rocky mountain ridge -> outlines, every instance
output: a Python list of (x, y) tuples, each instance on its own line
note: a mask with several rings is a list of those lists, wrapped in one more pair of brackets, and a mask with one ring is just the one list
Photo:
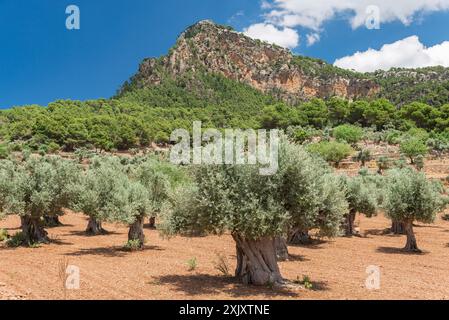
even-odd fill
[[(439, 83), (447, 82), (449, 91), (449, 69), (438, 67), (414, 70), (402, 69), (395, 69), (365, 74), (339, 68), (317, 59), (293, 55), (290, 51), (275, 45), (252, 39), (236, 31), (229, 27), (218, 25), (209, 20), (201, 21), (185, 30), (180, 36), (175, 45), (165, 57), (145, 59), (141, 64), (138, 72), (131, 80), (134, 86), (141, 87), (157, 85), (167, 76), (175, 79), (181, 75), (198, 72), (217, 73), (236, 81), (250, 85), (264, 93), (268, 93), (290, 103), (296, 103), (314, 98), (327, 98), (336, 96), (350, 100), (383, 97), (398, 99), (396, 92), (389, 92), (390, 87), (397, 90), (403, 90), (401, 83), (414, 86), (418, 86), (425, 82)], [(418, 88), (409, 95), (419, 95), (422, 90)]]

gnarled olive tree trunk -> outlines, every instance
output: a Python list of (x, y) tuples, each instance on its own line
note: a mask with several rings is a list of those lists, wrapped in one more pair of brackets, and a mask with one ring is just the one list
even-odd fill
[(277, 236), (275, 239), (276, 256), (279, 262), (280, 261), (285, 261), (289, 259), (289, 254), (288, 249), (287, 242), (285, 238), (281, 236)]
[(391, 229), (392, 233), (396, 234), (397, 235), (404, 235), (405, 233), (405, 227), (403, 222), (395, 221), (392, 222), (392, 227)]
[(43, 219), (44, 221), (44, 225), (49, 228), (54, 227), (62, 226), (62, 224), (59, 220), (59, 216), (55, 215), (44, 215)]
[(149, 220), (149, 228), (154, 229), (156, 228), (155, 223), (156, 218), (154, 217), (150, 217)]
[(350, 210), (350, 212), (346, 215), (344, 225), (345, 236), (350, 237), (356, 234), (354, 230), (354, 226), (356, 215), (356, 211), (354, 210)]
[(418, 248), (416, 239), (413, 228), (413, 221), (408, 221), (404, 222), (405, 233), (407, 237), (407, 242), (405, 247), (404, 250), (411, 252), (420, 252), (419, 248)]
[(143, 229), (144, 223), (144, 216), (138, 216), (133, 224), (131, 224), (129, 229), (128, 236), (128, 240), (130, 241), (134, 241), (138, 240), (139, 242), (139, 247), (142, 248), (144, 244), (145, 240), (145, 237)]
[(275, 239), (273, 238), (267, 237), (255, 240), (246, 239), (246, 238), (234, 232), (233, 237), (236, 243), (237, 259), (237, 266), (235, 274), (244, 284), (251, 284), (261, 286), (269, 284), (275, 285), (284, 283), (277, 262), (275, 243)]
[(288, 243), (295, 245), (307, 245), (311, 244), (312, 241), (308, 230), (304, 230), (300, 228), (294, 228), (289, 232), (288, 239)]
[(92, 236), (101, 235), (107, 233), (105, 229), (103, 229), (102, 224), (103, 223), (95, 218), (91, 217), (90, 216), (88, 223), (88, 225), (86, 231), (87, 234)]
[(21, 229), (25, 240), (28, 244), (37, 243), (49, 243), (50, 241), (48, 237), (48, 233), (46, 232), (39, 219), (39, 218), (34, 217), (27, 215), (25, 216), (21, 216)]

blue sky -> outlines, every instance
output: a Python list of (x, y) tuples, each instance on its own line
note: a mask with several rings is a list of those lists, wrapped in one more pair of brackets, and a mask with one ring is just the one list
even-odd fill
[[(367, 68), (367, 57), (351, 57), (356, 51), (365, 51), (370, 48), (378, 50), (384, 45), (410, 38), (397, 46), (374, 53), (376, 67), (382, 67), (385, 60), (416, 64), (429, 63), (439, 63), (438, 57), (446, 53), (446, 46), (438, 46), (449, 39), (449, 2), (441, 0), (441, 8), (427, 8), (418, 0), (406, 0), (417, 2), (417, 8), (407, 8), (406, 14), (411, 12), (410, 20), (405, 23), (394, 15), (401, 16), (398, 8), (386, 8), (380, 30), (370, 30), (363, 26), (350, 26), (359, 9), (355, 7), (335, 9), (332, 0), (322, 0), (324, 16), (313, 10), (313, 3), (320, 0), (272, 0), (268, 2), (249, 0), (167, 0), (163, 1), (135, 0), (0, 0), (0, 108), (29, 104), (45, 105), (57, 99), (70, 99), (85, 100), (112, 96), (122, 83), (134, 73), (143, 58), (165, 54), (175, 42), (178, 35), (188, 26), (202, 19), (211, 19), (219, 23), (232, 25), (239, 31), (248, 31), (254, 24), (264, 27), (268, 25), (280, 31), (273, 36), (283, 37), (286, 30), (298, 36), (298, 45), (291, 48), (293, 52), (321, 58), (331, 63), (343, 57), (348, 56), (340, 64), (354, 68)], [(66, 15), (65, 10), (69, 4), (76, 4), (81, 10), (81, 30), (67, 30), (65, 26)], [(404, 43), (414, 52), (413, 46), (422, 45), (423, 57), (411, 62), (409, 58), (403, 59), (395, 56)], [(319, 40), (309, 47), (306, 39), (309, 34), (319, 35)], [(310, 16), (304, 16), (302, 12), (310, 12), (301, 7), (308, 4), (312, 7)], [(284, 17), (293, 17), (296, 22), (288, 22)], [(438, 45), (432, 52), (425, 49)], [(326, 2), (328, 11), (324, 11)]]

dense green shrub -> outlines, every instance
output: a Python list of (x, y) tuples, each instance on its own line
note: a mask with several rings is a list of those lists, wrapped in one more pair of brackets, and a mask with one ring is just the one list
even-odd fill
[(309, 152), (316, 154), (320, 156), (325, 160), (329, 162), (334, 163), (338, 167), (340, 162), (351, 155), (353, 152), (351, 146), (345, 143), (335, 142), (329, 142), (325, 141), (320, 143), (310, 144), (307, 148)]
[(10, 151), (7, 145), (5, 144), (0, 144), (0, 159), (7, 159), (9, 157)]
[(340, 142), (346, 142), (350, 144), (354, 144), (360, 141), (363, 137), (364, 132), (362, 128), (356, 126), (345, 124), (347, 125), (341, 125), (333, 129), (333, 135), (336, 140)]
[(0, 242), (6, 241), (9, 237), (8, 232), (4, 229), (0, 229)]

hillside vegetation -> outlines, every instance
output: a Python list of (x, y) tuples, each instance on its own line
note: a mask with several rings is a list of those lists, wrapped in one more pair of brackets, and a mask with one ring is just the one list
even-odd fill
[(415, 70), (395, 69), (368, 74), (363, 74), (338, 68), (317, 59), (295, 56), (285, 49), (248, 38), (227, 27), (216, 25), (208, 21), (203, 21), (185, 30), (167, 56), (156, 59), (147, 59), (141, 64), (138, 72), (118, 90), (118, 94), (110, 99), (84, 101), (56, 101), (44, 107), (34, 105), (18, 107), (0, 111), (0, 139), (4, 142), (0, 147), (0, 157), (11, 151), (27, 149), (44, 153), (61, 150), (72, 151), (81, 148), (94, 148), (98, 150), (125, 150), (149, 146), (153, 143), (169, 143), (171, 131), (177, 128), (190, 129), (194, 120), (202, 121), (204, 127), (229, 128), (278, 128), (302, 133), (297, 129), (306, 127), (324, 130), (346, 123), (380, 131), (390, 129), (406, 131), (412, 128), (421, 128), (435, 135), (449, 136), (449, 70), (438, 67)]

